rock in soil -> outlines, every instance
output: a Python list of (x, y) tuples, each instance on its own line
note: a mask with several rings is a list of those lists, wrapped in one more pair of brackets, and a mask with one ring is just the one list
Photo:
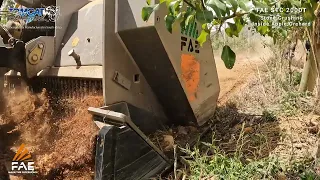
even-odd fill
[(173, 149), (174, 145), (174, 140), (173, 136), (169, 135), (163, 135), (165, 145), (164, 147), (164, 151), (171, 151)]

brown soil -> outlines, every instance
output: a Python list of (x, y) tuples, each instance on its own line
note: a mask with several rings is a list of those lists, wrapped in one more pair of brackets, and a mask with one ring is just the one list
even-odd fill
[(91, 179), (94, 165), (94, 144), (98, 129), (92, 120), (91, 116), (87, 111), (88, 106), (98, 107), (104, 103), (102, 97), (89, 96), (81, 100), (76, 100), (70, 99), (62, 101), (55, 101), (49, 98), (45, 90), (40, 94), (32, 94), (26, 90), (13, 93), (6, 95), (7, 107), (0, 120), (0, 137), (7, 137), (4, 139), (0, 138), (0, 165), (5, 164), (9, 169), (12, 158), (19, 147), (23, 142), (31, 153), (37, 169), (39, 173), (35, 176), (24, 176), (25, 179)]
[[(17, 149), (23, 142), (31, 153), (39, 172), (38, 177), (23, 177), (27, 179), (92, 179), (94, 163), (94, 140), (98, 130), (87, 111), (88, 106), (97, 107), (103, 105), (103, 97), (91, 96), (86, 97), (82, 100), (77, 100), (71, 99), (56, 101), (50, 99), (45, 91), (40, 94), (34, 95), (25, 90), (6, 95), (7, 103), (7, 107), (0, 119), (0, 177), (5, 177), (4, 169), (10, 167), (10, 163)], [(250, 78), (254, 76), (257, 68), (263, 64), (262, 59), (268, 59), (267, 53), (261, 54), (257, 52), (247, 52), (237, 53), (237, 60), (234, 68), (231, 70), (226, 69), (219, 55), (215, 57), (221, 90), (219, 100), (221, 106), (246, 83)], [(190, 137), (195, 137), (202, 131), (193, 127), (179, 127), (171, 129), (169, 132), (163, 132), (150, 139), (162, 150), (172, 155), (173, 144), (185, 144), (190, 141)], [(219, 129), (227, 128), (225, 132), (230, 130), (231, 125), (235, 135), (242, 129), (237, 126), (247, 119), (252, 120), (252, 117), (245, 117), (241, 114), (234, 116), (230, 115), (230, 108), (228, 108), (228, 117), (232, 118), (228, 127), (224, 122)], [(248, 132), (258, 132), (269, 136), (275, 132), (265, 132), (264, 130), (274, 126), (279, 127), (273, 122), (269, 122), (263, 127), (252, 125)], [(235, 141), (231, 141), (223, 148), (235, 150), (229, 146), (234, 146)], [(230, 135), (220, 134), (216, 134), (222, 138), (231, 139)], [(270, 146), (269, 139), (266, 145)], [(271, 138), (270, 141), (278, 141)], [(276, 131), (278, 134), (279, 130), (277, 127)], [(233, 124), (234, 119), (238, 120)], [(260, 49), (261, 50), (266, 51), (268, 49)]]
[[(217, 68), (218, 78), (219, 76), (220, 89), (219, 104), (221, 105), (225, 104), (230, 97), (241, 89), (249, 80), (253, 80), (254, 76), (259, 76), (259, 71), (266, 66), (265, 62), (275, 53), (267, 46), (263, 46), (261, 43), (257, 43), (252, 49), (244, 50), (236, 52), (236, 62), (232, 70), (230, 70), (225, 67), (224, 63), (220, 57), (221, 55), (221, 51), (215, 52), (215, 60)], [(304, 63), (306, 53), (303, 44), (299, 41), (294, 55), (293, 61), (293, 65), (302, 68)]]
[(236, 63), (232, 69), (227, 69), (224, 64), (224, 63), (220, 57), (221, 51), (215, 52), (215, 59), (220, 86), (219, 104), (222, 105), (228, 100), (230, 96), (239, 90), (239, 88), (243, 86), (247, 81), (249, 79), (254, 75), (258, 67), (263, 64), (263, 60), (267, 59), (271, 55), (268, 53), (269, 49), (261, 47), (256, 47), (256, 49), (245, 51), (236, 52)]
[[(223, 106), (229, 99), (232, 95), (236, 94), (241, 87), (245, 86), (249, 79), (255, 75), (257, 68), (263, 64), (263, 59), (269, 58), (269, 51), (267, 48), (263, 48), (261, 45), (250, 51), (244, 51), (236, 52), (236, 62), (232, 70), (226, 68), (221, 58), (221, 51), (215, 52), (215, 60), (219, 82), (220, 88), (220, 95), (218, 100), (219, 106)], [(152, 141), (159, 149), (163, 150), (168, 157), (173, 158), (173, 150), (174, 144), (178, 144), (181, 147), (186, 147), (186, 145), (195, 144), (198, 140), (199, 136), (206, 133), (207, 130), (211, 130), (206, 127), (198, 128), (190, 126), (183, 127), (179, 126), (180, 127), (175, 127), (169, 128), (165, 131), (158, 132), (149, 137)], [(259, 52), (264, 51), (264, 54)]]
[[(221, 91), (220, 90), (219, 105), (215, 117), (214, 126), (215, 137), (221, 141), (217, 145), (226, 152), (235, 152), (236, 144), (241, 132), (246, 136), (242, 149), (246, 155), (251, 156), (262, 158), (274, 153), (287, 162), (291, 158), (299, 160), (307, 154), (314, 154), (317, 148), (316, 139), (308, 129), (310, 125), (310, 119), (319, 117), (316, 115), (310, 115), (311, 117), (299, 114), (295, 117), (289, 118), (285, 116), (274, 120), (266, 119), (262, 112), (265, 109), (278, 109), (279, 103), (282, 97), (281, 93), (270, 87), (270, 84), (265, 76), (269, 74), (265, 72), (266, 61), (274, 54), (267, 49), (258, 47), (252, 52), (238, 52), (236, 63), (233, 69), (229, 70), (225, 68), (222, 60), (216, 56), (216, 61)], [(293, 61), (295, 67), (302, 68), (305, 58), (305, 52), (303, 44), (299, 41)], [(294, 143), (292, 141), (296, 141), (297, 147), (289, 147)], [(242, 129), (242, 123), (246, 123), (244, 129)], [(307, 105), (310, 100), (303, 100)], [(308, 146), (308, 148), (302, 148), (301, 145)], [(284, 138), (285, 131), (288, 135)], [(311, 125), (312, 129), (317, 126)]]

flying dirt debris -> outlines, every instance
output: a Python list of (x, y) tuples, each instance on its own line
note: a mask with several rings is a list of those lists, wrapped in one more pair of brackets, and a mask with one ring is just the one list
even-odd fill
[(50, 99), (46, 91), (44, 91), (40, 94), (33, 94), (24, 89), (7, 95), (7, 109), (1, 118), (0, 127), (0, 135), (7, 137), (0, 148), (1, 153), (2, 151), (1, 163), (11, 162), (14, 154), (20, 144), (24, 143), (31, 154), (40, 174), (46, 178), (61, 177), (69, 177), (77, 173), (83, 176), (89, 176), (93, 173), (94, 161), (92, 160), (95, 138), (98, 133), (98, 129), (91, 119), (91, 115), (87, 113), (87, 106), (101, 106), (103, 103), (103, 98), (95, 96), (88, 96), (82, 100), (67, 99), (67, 101), (55, 102)]
[[(156, 17), (161, 16), (167, 11), (161, 7), (148, 22), (143, 22), (139, 14), (146, 1), (133, 2), (129, 1), (83, 0), (58, 1), (45, 8), (41, 23), (37, 18), (25, 24), (20, 37), (11, 35), (18, 31), (11, 26), (24, 22), (8, 22), (7, 26), (2, 28), (2, 39), (9, 38), (0, 49), (0, 56), (8, 61), (1, 61), (0, 66), (11, 70), (5, 74), (6, 109), (1, 118), (0, 129), (1, 137), (9, 137), (4, 140), (0, 139), (1, 162), (9, 173), (13, 170), (12, 160), (21, 144), (25, 144), (26, 153), (30, 152), (37, 173), (22, 176), (26, 178), (53, 179), (77, 178), (92, 179), (146, 179), (157, 175), (172, 166), (172, 161), (148, 137), (168, 125), (203, 126), (214, 113), (220, 91), (215, 63), (209, 40), (201, 48), (194, 37), (202, 29), (194, 21), (182, 32), (168, 32), (163, 21), (158, 21)], [(35, 28), (38, 30), (29, 30), (33, 27), (56, 27), (54, 28)], [(37, 8), (34, 3), (28, 7)]]

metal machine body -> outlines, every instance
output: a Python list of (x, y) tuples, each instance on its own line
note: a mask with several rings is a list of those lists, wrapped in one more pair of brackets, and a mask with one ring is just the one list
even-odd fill
[[(195, 23), (189, 25), (187, 29), (183, 30), (176, 29), (172, 34), (167, 31), (164, 19), (167, 9), (164, 4), (153, 15), (148, 22), (143, 22), (140, 15), (141, 9), (144, 5), (143, 1), (136, 2), (115, 0), (107, 2), (105, 10), (110, 9), (109, 5), (118, 7), (115, 12), (116, 17), (116, 31), (149, 83), (169, 117), (180, 124), (188, 122), (193, 122), (199, 125), (203, 125), (214, 112), (220, 89), (213, 53), (210, 39), (201, 48), (196, 39), (202, 28)], [(111, 27), (111, 22), (105, 26)]]
[[(154, 13), (148, 22), (143, 22), (140, 16), (141, 9), (145, 2), (135, 2), (114, 0), (105, 2), (101, 0), (96, 0), (91, 2), (87, 0), (77, 1), (77, 6), (68, 7), (74, 2), (57, 0), (57, 5), (60, 9), (60, 16), (56, 22), (55, 36), (41, 36), (26, 43), (25, 47), (26, 51), (25, 73), (28, 78), (39, 76), (78, 77), (74, 74), (82, 74), (79, 78), (97, 78), (103, 81), (104, 98), (106, 105), (124, 101), (155, 113), (160, 116), (166, 116), (174, 119), (173, 123), (179, 124), (193, 122), (201, 126), (214, 112), (219, 92), (219, 83), (210, 41), (206, 41), (202, 48), (196, 40), (200, 28), (196, 23), (192, 24), (185, 30), (175, 30), (172, 34), (167, 31), (163, 19), (167, 8), (162, 7)], [(23, 72), (20, 68), (12, 68), (18, 71)]]
[[(148, 22), (144, 22), (141, 18), (141, 10), (146, 1), (114, 0), (56, 0), (56, 5), (59, 9), (59, 16), (55, 22), (54, 36), (40, 36), (27, 42), (14, 43), (12, 47), (0, 46), (0, 53), (12, 58), (12, 62), (3, 61), (0, 67), (5, 67), (21, 72), (17, 75), (13, 72), (7, 73), (6, 77), (10, 84), (14, 82), (16, 78), (25, 78), (30, 86), (36, 91), (46, 88), (56, 96), (62, 98), (76, 97), (81, 98), (88, 94), (103, 95), (105, 107), (96, 108), (89, 108), (89, 112), (93, 113), (95, 121), (103, 123), (99, 136), (96, 160), (96, 179), (116, 179), (145, 178), (153, 176), (161, 170), (170, 166), (170, 162), (145, 136), (170, 124), (193, 124), (201, 126), (212, 116), (215, 110), (220, 89), (210, 39), (201, 48), (196, 39), (201, 29), (196, 23), (190, 24), (187, 29), (177, 30), (171, 34), (166, 30), (163, 18), (167, 10), (165, 5), (152, 14)], [(126, 156), (117, 155), (117, 144), (138, 153), (126, 163)], [(128, 169), (121, 172), (122, 167), (131, 166), (135, 159), (151, 168), (146, 175), (142, 170), (148, 167), (143, 165), (136, 169), (136, 175)], [(141, 147), (145, 147), (143, 152), (149, 152), (151, 156), (144, 156), (140, 153)], [(133, 138), (125, 140), (120, 137), (124, 133)], [(21, 52), (17, 57), (12, 55), (17, 51)], [(110, 165), (109, 169), (104, 169), (106, 164)], [(101, 137), (111, 144), (101, 141)], [(136, 142), (142, 146), (136, 146), (133, 142)], [(156, 164), (161, 164), (161, 168), (156, 167)], [(119, 116), (126, 117), (122, 121)], [(109, 157), (106, 153), (114, 153)], [(117, 164), (117, 159), (122, 162)]]
[[(108, 125), (102, 123), (102, 128), (99, 135), (96, 151), (97, 156), (96, 161), (96, 179), (124, 179), (122, 180), (131, 179), (147, 179), (161, 172), (170, 166), (170, 161), (165, 156), (147, 137), (148, 136), (161, 127), (160, 120), (150, 112), (138, 108), (128, 103), (119, 103), (99, 108), (89, 108), (89, 110), (94, 116), (94, 120), (101, 123), (102, 122), (108, 123)], [(151, 128), (150, 123), (154, 125)], [(130, 148), (128, 148), (128, 144), (130, 144)]]

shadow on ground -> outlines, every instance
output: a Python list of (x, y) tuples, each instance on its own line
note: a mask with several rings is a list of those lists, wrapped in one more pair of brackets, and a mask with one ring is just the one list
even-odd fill
[[(195, 161), (200, 156), (199, 162), (205, 163), (201, 157), (211, 157), (216, 152), (211, 145), (212, 144), (219, 149), (219, 153), (232, 157), (237, 154), (243, 162), (247, 162), (248, 159), (256, 160), (268, 157), (270, 152), (271, 152), (277, 147), (281, 137), (281, 131), (278, 120), (271, 114), (265, 113), (256, 115), (240, 112), (236, 105), (231, 103), (225, 105), (217, 108), (214, 116), (208, 126), (210, 126), (208, 131), (206, 127), (198, 128), (196, 141), (194, 145), (188, 141), (187, 145), (176, 142), (182, 149), (187, 148), (188, 150), (181, 152), (177, 152), (180, 158), (177, 167), (183, 169), (181, 172), (185, 170), (188, 172), (189, 170), (184, 168), (190, 166), (188, 160)], [(161, 175), (164, 179), (174, 179), (173, 169)], [(193, 150), (193, 147), (197, 147), (200, 151)], [(182, 173), (178, 173), (178, 177), (182, 178)], [(186, 136), (192, 136), (189, 132)]]
[(281, 130), (277, 121), (276, 117), (271, 114), (266, 113), (259, 115), (255, 115), (243, 113), (239, 112), (235, 104), (230, 103), (222, 107), (218, 107), (215, 116), (212, 121), (212, 125), (211, 130), (202, 140), (203, 141), (211, 143), (213, 138), (215, 141), (215, 145), (219, 147), (224, 153), (228, 154), (232, 154), (236, 152), (240, 152), (243, 153), (244, 157), (252, 159), (252, 158), (257, 159), (263, 158), (268, 156), (270, 152), (276, 148), (281, 136)]

